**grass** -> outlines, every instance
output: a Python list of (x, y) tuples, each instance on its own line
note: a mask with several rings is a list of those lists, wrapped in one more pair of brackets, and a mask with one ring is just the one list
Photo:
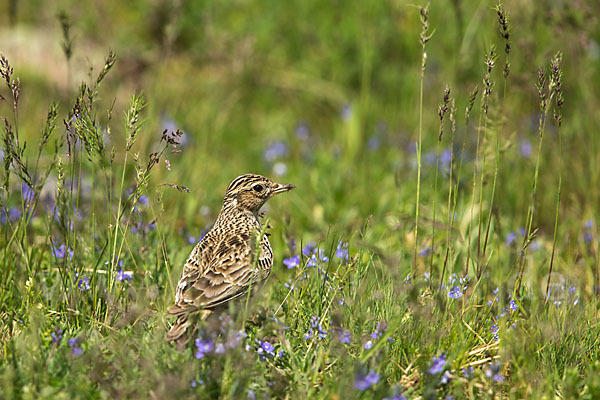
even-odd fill
[[(0, 217), (0, 398), (7, 398), (389, 398), (588, 398), (600, 397), (598, 220), (600, 139), (593, 132), (599, 124), (597, 83), (599, 76), (597, 5), (552, 5), (526, 1), (501, 5), (483, 1), (478, 6), (449, 0), (421, 6), (400, 2), (369, 4), (356, 0), (341, 4), (317, 2), (136, 2), (91, 2), (89, 8), (69, 1), (39, 11), (36, 2), (10, 2), (0, 19), (7, 45), (1, 67), (0, 112), (3, 126)], [(195, 243), (215, 219), (228, 181), (245, 172), (261, 173), (298, 188), (268, 204), (275, 263), (269, 281), (252, 296), (231, 304), (228, 312), (198, 323), (198, 339), (182, 352), (163, 340), (170, 322), (166, 316), (183, 263)], [(283, 262), (295, 257), (299, 263), (289, 270)], [(40, 68), (35, 48), (42, 53), (46, 68)]]

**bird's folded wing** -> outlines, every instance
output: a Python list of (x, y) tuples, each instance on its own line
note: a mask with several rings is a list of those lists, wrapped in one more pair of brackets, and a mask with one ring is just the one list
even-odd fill
[[(212, 308), (231, 300), (245, 293), (257, 278), (257, 272), (252, 263), (252, 246), (250, 245), (251, 235), (244, 234), (231, 236), (227, 239), (223, 239), (211, 246), (202, 246), (197, 252), (193, 251), (184, 268), (181, 280), (178, 285), (178, 299), (172, 308), (192, 310)], [(258, 264), (262, 264), (266, 262), (260, 259), (268, 255), (259, 254)]]

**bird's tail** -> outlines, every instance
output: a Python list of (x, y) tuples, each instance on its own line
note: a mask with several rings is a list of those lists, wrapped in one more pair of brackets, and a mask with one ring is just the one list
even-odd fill
[[(167, 314), (171, 316), (176, 316), (177, 318), (175, 322), (165, 337), (166, 341), (174, 341), (178, 348), (183, 348), (188, 343), (189, 339), (188, 329), (192, 324), (190, 311), (177, 305), (173, 305), (167, 309)], [(201, 319), (204, 320), (211, 314), (211, 310), (201, 310)]]
[(187, 314), (183, 314), (178, 316), (175, 322), (171, 328), (168, 332), (165, 339), (168, 341), (174, 341), (177, 346), (182, 347), (186, 345), (189, 340), (189, 335), (185, 335), (191, 323)]

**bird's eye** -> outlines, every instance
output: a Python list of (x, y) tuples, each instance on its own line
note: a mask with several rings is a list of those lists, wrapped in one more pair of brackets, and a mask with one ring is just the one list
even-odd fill
[(261, 192), (263, 190), (263, 186), (259, 184), (253, 186), (253, 190), (257, 192)]

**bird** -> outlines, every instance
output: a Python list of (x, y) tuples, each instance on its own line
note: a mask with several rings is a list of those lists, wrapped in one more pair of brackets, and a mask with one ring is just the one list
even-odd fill
[(245, 294), (248, 290), (266, 279), (270, 274), (273, 263), (273, 254), (269, 240), (260, 221), (260, 209), (271, 197), (295, 189), (294, 185), (277, 183), (264, 176), (253, 174), (244, 174), (236, 178), (228, 185), (223, 201), (222, 207), (213, 226), (192, 250), (184, 266), (176, 288), (174, 304), (167, 309), (167, 315), (176, 319), (166, 336), (166, 340), (175, 342), (180, 347), (185, 346), (189, 338), (188, 329), (192, 324), (191, 316), (197, 313), (203, 321), (218, 307)]

